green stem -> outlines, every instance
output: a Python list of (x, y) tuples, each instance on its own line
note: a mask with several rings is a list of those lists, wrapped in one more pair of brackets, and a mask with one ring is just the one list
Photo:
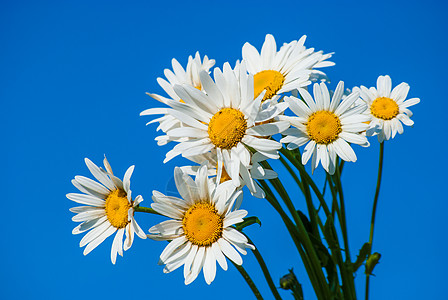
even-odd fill
[[(370, 231), (369, 243), (370, 245), (369, 255), (370, 257), (371, 253), (373, 245), (373, 241), (374, 229), (376, 212), (379, 195), (380, 187), (382, 176), (383, 163), (384, 151), (384, 143), (383, 141), (380, 145), (379, 162), (378, 173), (376, 190), (374, 200), (372, 212)], [(366, 274), (366, 284), (365, 299), (368, 300), (369, 298), (369, 286), (370, 274)]]
[[(338, 239), (336, 234), (334, 234), (335, 240), (335, 246), (333, 249), (329, 244), (328, 248), (330, 249), (331, 253), (332, 260), (338, 265), (340, 266), (341, 278), (344, 283), (344, 274), (342, 274), (342, 270), (341, 269), (346, 266), (344, 265), (343, 267), (343, 261), (341, 253)], [(337, 295), (336, 299), (345, 299), (342, 295), (338, 277), (336, 277), (336, 288), (335, 288)], [(319, 226), (322, 232), (326, 232), (324, 226), (320, 220), (319, 218)]]
[(310, 260), (308, 256), (302, 248), (299, 238), (300, 235), (297, 228), (290, 219), (281, 206), (272, 191), (264, 180), (259, 180), (260, 185), (262, 186), (264, 190), (266, 195), (266, 199), (273, 207), (279, 214), (283, 221), (299, 253), (310, 280), (315, 292), (318, 299), (324, 299), (324, 298), (319, 287), (319, 283), (316, 276), (311, 264)]
[(281, 182), (278, 178), (269, 180), (279, 194), (282, 199), (286, 205), (292, 216), (295, 223), (298, 228), (299, 238), (304, 247), (305, 251), (309, 256), (312, 267), (314, 270), (318, 280), (318, 283), (324, 295), (325, 299), (329, 299), (330, 293), (327, 282), (321, 267), (321, 264), (310, 238), (302, 221), (289, 196)]
[[(341, 277), (343, 285), (343, 293), (345, 299), (349, 299), (353, 298), (353, 294), (356, 297), (354, 290), (354, 283), (353, 272), (349, 272), (347, 268), (347, 264), (344, 263), (340, 249), (338, 236), (335, 235), (335, 241), (337, 249), (337, 251), (334, 251), (336, 255), (336, 260), (340, 268)], [(328, 182), (329, 186), (333, 199), (333, 207), (340, 219), (341, 213), (339, 207), (337, 203), (337, 192), (335, 188), (331, 179), (331, 175), (327, 174)], [(353, 288), (351, 292), (347, 287)], [(334, 221), (334, 217), (332, 220)]]
[[(289, 166), (285, 160), (283, 159), (282, 163), (291, 170), (291, 175), (294, 174), (293, 178), (297, 178), (296, 182), (299, 182), (298, 184), (302, 191), (305, 197), (307, 204), (308, 211), (311, 223), (313, 235), (317, 238), (319, 237), (319, 233), (317, 223), (317, 218), (318, 218), (311, 196), (308, 183), (305, 178), (302, 178), (302, 182), (300, 182), (297, 176)], [(299, 216), (289, 196), (280, 180), (277, 178), (270, 181), (274, 187), (279, 193), (293, 216), (294, 219), (299, 218)], [(272, 169), (268, 162), (265, 161), (261, 163), (263, 167), (268, 169)], [(282, 196), (283, 193), (285, 197)]]
[(304, 188), (303, 189), (305, 198), (307, 205), (311, 223), (313, 234), (316, 238), (320, 239), (320, 237), (318, 227), (318, 221), (319, 217), (312, 201), (312, 198), (308, 182), (306, 178), (302, 178)]
[[(260, 266), (271, 291), (273, 295), (276, 300), (281, 300), (281, 298), (275, 285), (270, 274), (265, 262), (257, 248), (256, 246), (254, 251), (253, 249), (252, 251), (253, 253)], [(251, 239), (246, 235), (247, 238), (250, 244), (255, 245)]]
[(290, 174), (293, 178), (299, 187), (302, 191), (303, 193), (303, 185), (302, 183), (291, 167), (287, 162), (282, 156), (280, 156), (280, 160)]
[(161, 215), (153, 209), (148, 207), (147, 207), (138, 206), (134, 208), (134, 211), (137, 212), (142, 212), (154, 214)]
[(350, 263), (351, 261), (350, 257), (349, 244), (348, 237), (346, 220), (345, 205), (344, 197), (342, 187), (339, 165), (337, 163), (336, 168), (336, 170), (335, 175), (336, 179), (335, 183), (339, 194), (340, 206), (340, 220), (342, 233), (343, 237), (346, 256), (346, 261)]
[(350, 251), (349, 246), (348, 234), (346, 216), (345, 203), (343, 191), (342, 186), (341, 176), (341, 172), (340, 167), (344, 165), (337, 162), (336, 166), (336, 170), (335, 174), (336, 180), (335, 182), (339, 196), (340, 204), (340, 210), (338, 215), (340, 222), (342, 234), (344, 242), (345, 254), (346, 260), (345, 262), (347, 285), (344, 289), (347, 288), (350, 293), (350, 299), (356, 299), (356, 293), (355, 289), (353, 272), (352, 267)]
[(311, 187), (313, 191), (316, 195), (327, 217), (331, 214), (331, 213), (319, 189), (312, 179), (308, 174), (305, 169), (302, 163), (296, 159), (294, 154), (293, 154), (288, 150), (282, 147), (279, 151), (291, 162), (300, 173), (303, 181), (304, 177), (308, 183)]
[(263, 300), (263, 298), (260, 293), (253, 281), (249, 275), (243, 267), (234, 263), (235, 262), (231, 261), (232, 263), (237, 269), (243, 277), (251, 289), (253, 293), (258, 300)]

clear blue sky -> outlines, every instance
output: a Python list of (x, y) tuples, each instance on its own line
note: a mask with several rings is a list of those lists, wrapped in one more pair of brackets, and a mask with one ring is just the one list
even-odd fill
[[(113, 266), (110, 261), (111, 237), (85, 258), (78, 244), (81, 236), (72, 236), (71, 231), (76, 225), (69, 210), (73, 205), (64, 194), (76, 191), (69, 181), (76, 175), (90, 175), (82, 160), (87, 157), (99, 164), (106, 153), (115, 172), (122, 176), (129, 165), (136, 164), (131, 184), (132, 191), (145, 197), (144, 206), (150, 206), (152, 190), (166, 191), (172, 184), (173, 167), (185, 161), (176, 159), (164, 165), (162, 161), (169, 147), (158, 147), (155, 142), (155, 126), (144, 127), (149, 118), (138, 117), (141, 111), (156, 104), (145, 92), (163, 93), (156, 80), (176, 57), (184, 66), (188, 58), (198, 50), (216, 60), (218, 66), (241, 59), (241, 49), (246, 40), (260, 49), (266, 33), (273, 33), (278, 45), (308, 35), (306, 46), (335, 53), (333, 60), (337, 66), (326, 69), (334, 88), (340, 79), (349, 87), (359, 85), (373, 86), (379, 75), (390, 74), (394, 86), (403, 81), (411, 85), (409, 97), (420, 97), (421, 103), (413, 107), (415, 126), (386, 144), (384, 175), (378, 214), (374, 250), (384, 254), (372, 280), (372, 299), (442, 299), (446, 294), (446, 216), (448, 201), (446, 194), (447, 104), (447, 5), (442, 1), (373, 1), (369, 3), (338, 1), (332, 4), (315, 1), (278, 1), (226, 1), (222, 6), (210, 1), (151, 2), (137, 0), (127, 6), (118, 1), (0, 1), (0, 86), (2, 146), (0, 152), (2, 163), (0, 177), (3, 184), (0, 290), (0, 299), (123, 299), (128, 296), (137, 299), (188, 299), (201, 296), (217, 299), (252, 299), (252, 294), (235, 269), (219, 270), (211, 287), (206, 285), (201, 275), (191, 286), (184, 286), (182, 270), (166, 275), (157, 264), (158, 257), (165, 246), (162, 242), (136, 240), (132, 248)], [(347, 164), (344, 176), (348, 223), (352, 256), (368, 239), (371, 204), (376, 180), (378, 146), (372, 138), (372, 148), (355, 147), (359, 162)], [(243, 207), (262, 220), (262, 227), (252, 226), (247, 231), (265, 258), (276, 281), (293, 266), (304, 287), (307, 300), (314, 297), (298, 257), (278, 218), (265, 201), (246, 197)], [(267, 300), (271, 296), (253, 257), (247, 254), (243, 262)], [(149, 215), (137, 214), (137, 219), (144, 230), (164, 219)], [(356, 280), (359, 296), (363, 295), (364, 275), (360, 270)], [(304, 209), (303, 199), (298, 197), (295, 202)], [(280, 292), (287, 300), (289, 292)]]

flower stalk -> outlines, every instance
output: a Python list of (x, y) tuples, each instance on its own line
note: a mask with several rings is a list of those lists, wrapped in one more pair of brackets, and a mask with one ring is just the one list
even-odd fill
[[(384, 142), (381, 142), (380, 145), (379, 156), (379, 160), (378, 173), (376, 189), (373, 204), (370, 228), (369, 242), (370, 246), (369, 250), (368, 257), (370, 257), (373, 245), (373, 241), (374, 231), (376, 212), (379, 196), (380, 187), (381, 183), (383, 166), (384, 150)], [(370, 272), (366, 272), (365, 300), (368, 300), (369, 298)]]

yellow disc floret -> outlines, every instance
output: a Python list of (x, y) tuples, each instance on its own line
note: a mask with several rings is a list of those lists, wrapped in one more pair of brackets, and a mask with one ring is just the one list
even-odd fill
[(223, 217), (219, 214), (214, 205), (206, 202), (200, 202), (195, 204), (187, 210), (183, 218), (182, 223), (185, 235), (188, 240), (195, 245), (202, 246), (209, 246), (216, 242), (220, 238), (222, 237), (223, 229)]
[(106, 199), (105, 209), (107, 217), (111, 225), (119, 229), (125, 227), (129, 223), (128, 218), (128, 212), (132, 205), (129, 203), (125, 190), (118, 189), (110, 192)]
[(390, 120), (397, 116), (399, 112), (399, 107), (396, 102), (392, 99), (385, 97), (381, 97), (374, 100), (371, 105), (370, 108), (372, 115), (376, 117), (377, 118), (385, 120)]
[(317, 111), (310, 116), (306, 125), (308, 134), (311, 140), (315, 141), (318, 144), (329, 144), (333, 142), (337, 139), (339, 135), (342, 131), (340, 119), (333, 113), (329, 111)]
[(262, 100), (271, 99), (282, 87), (284, 83), (285, 78), (280, 72), (272, 70), (264, 70), (254, 75), (254, 98), (258, 97), (263, 90), (267, 90)]
[(231, 108), (223, 108), (214, 115), (210, 121), (208, 127), (208, 131), (209, 137), (213, 144), (217, 147), (224, 149), (230, 149), (234, 147), (241, 141), (245, 134), (247, 127), (247, 122), (243, 113), (237, 109)]

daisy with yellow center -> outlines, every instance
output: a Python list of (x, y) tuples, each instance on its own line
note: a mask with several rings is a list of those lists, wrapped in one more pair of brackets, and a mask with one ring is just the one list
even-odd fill
[[(112, 245), (111, 252), (111, 260), (114, 265), (116, 261), (117, 254), (123, 255), (123, 249), (126, 251), (131, 247), (134, 239), (134, 233), (138, 235), (140, 238), (145, 239), (146, 235), (136, 222), (134, 218), (134, 208), (144, 199), (139, 195), (132, 201), (130, 186), (130, 178), (135, 166), (131, 166), (125, 173), (123, 181), (114, 176), (111, 168), (106, 158), (104, 160), (105, 170), (97, 166), (86, 157), (85, 162), (91, 173), (99, 182), (90, 179), (82, 176), (76, 176), (72, 181), (73, 185), (80, 190), (83, 194), (73, 193), (66, 194), (67, 198), (73, 201), (88, 206), (80, 206), (71, 208), (70, 211), (77, 214), (72, 219), (74, 222), (83, 222), (73, 229), (72, 234), (78, 234), (91, 230), (80, 240), (80, 248), (85, 246), (84, 255), (88, 254), (100, 244), (108, 237), (116, 232)], [(123, 246), (123, 237), (126, 232), (126, 239)]]
[[(207, 72), (201, 72), (200, 77), (205, 93), (198, 90), (188, 85), (176, 85), (174, 89), (179, 98), (183, 99), (185, 103), (171, 101), (167, 104), (172, 108), (167, 108), (163, 111), (183, 123), (181, 127), (167, 131), (167, 140), (172, 140), (180, 142), (173, 149), (166, 154), (165, 162), (180, 154), (187, 158), (212, 152), (216, 155), (217, 167), (217, 181), (219, 182), (224, 169), (236, 187), (246, 184), (251, 192), (255, 194), (257, 189), (250, 173), (252, 152), (248, 149), (253, 149), (266, 157), (275, 159), (279, 158), (277, 150), (282, 147), (279, 142), (266, 138), (284, 131), (289, 127), (289, 122), (274, 119), (288, 107), (285, 102), (262, 109), (261, 103), (264, 92), (254, 99), (253, 76), (248, 74), (244, 64), (237, 64), (234, 71), (227, 62), (222, 71), (218, 68), (214, 69), (215, 83)], [(153, 108), (145, 111), (141, 114), (161, 114), (160, 108)]]
[(304, 89), (298, 89), (303, 101), (295, 97), (287, 97), (286, 101), (296, 117), (283, 116), (280, 118), (291, 121), (292, 127), (285, 132), (286, 137), (281, 140), (282, 143), (289, 143), (287, 149), (293, 149), (306, 144), (302, 157), (302, 163), (305, 165), (312, 156), (312, 172), (317, 167), (320, 161), (326, 171), (330, 174), (334, 174), (336, 163), (336, 156), (339, 156), (342, 160), (355, 162), (357, 158), (349, 143), (356, 144), (363, 146), (369, 146), (367, 138), (360, 133), (364, 131), (370, 126), (364, 122), (369, 122), (370, 117), (363, 114), (367, 107), (364, 103), (360, 105), (356, 104), (359, 96), (358, 92), (352, 93), (342, 101), (341, 100), (344, 90), (344, 85), (342, 81), (338, 84), (331, 100), (329, 91), (324, 83), (314, 85), (314, 101), (310, 94)]
[[(201, 71), (209, 72), (210, 68), (214, 66), (216, 60), (210, 59), (205, 55), (202, 60), (198, 51), (195, 56), (196, 57), (189, 56), (187, 65), (185, 70), (176, 59), (172, 58), (172, 71), (168, 69), (163, 70), (167, 80), (161, 78), (157, 78), (158, 83), (171, 98), (167, 98), (158, 94), (148, 93), (147, 94), (156, 100), (162, 103), (167, 104), (172, 101), (185, 103), (175, 92), (173, 88), (176, 85), (185, 84), (194, 87), (199, 90), (203, 90), (199, 75)], [(182, 124), (175, 118), (166, 113), (163, 117), (157, 118), (147, 123), (147, 125), (157, 122), (160, 123), (157, 130), (161, 130), (165, 133), (169, 130), (175, 128), (182, 127)], [(164, 145), (173, 139), (169, 139), (165, 136), (160, 136), (156, 138), (159, 145)], [(181, 138), (177, 140), (182, 140)]]
[(232, 225), (242, 222), (248, 211), (233, 208), (237, 199), (242, 197), (242, 191), (236, 189), (229, 181), (218, 185), (211, 184), (207, 176), (208, 170), (204, 164), (198, 171), (195, 181), (178, 167), (174, 172), (175, 182), (181, 198), (167, 196), (154, 190), (152, 208), (159, 213), (172, 219), (163, 222), (150, 228), (148, 237), (157, 240), (169, 240), (170, 242), (160, 255), (160, 264), (165, 264), (164, 273), (171, 272), (184, 265), (184, 272), (185, 284), (189, 284), (195, 280), (202, 268), (205, 280), (209, 284), (214, 280), (216, 273), (216, 261), (222, 269), (227, 270), (227, 262), (225, 256), (238, 265), (242, 265), (242, 259), (239, 253), (246, 255), (246, 248), (255, 249), (253, 245), (249, 244), (247, 238), (241, 233), (232, 227)]
[(304, 45), (307, 36), (303, 36), (299, 41), (293, 41), (288, 44), (284, 44), (278, 51), (274, 37), (267, 33), (260, 54), (255, 47), (248, 43), (243, 46), (242, 55), (250, 74), (254, 75), (254, 94), (256, 98), (261, 92), (266, 91), (263, 100), (271, 99), (278, 95), (306, 86), (310, 84), (310, 79), (314, 79), (320, 76), (325, 77), (324, 73), (314, 69), (322, 67), (331, 66), (335, 63), (324, 60), (331, 58), (332, 54), (323, 54), (322, 51), (314, 52), (313, 48), (307, 49)]
[(405, 100), (409, 91), (409, 85), (403, 82), (397, 86), (392, 90), (392, 84), (390, 76), (379, 76), (377, 80), (377, 88), (373, 87), (369, 89), (363, 86), (360, 89), (360, 95), (362, 100), (367, 104), (368, 108), (365, 113), (372, 118), (367, 131), (367, 136), (377, 135), (380, 143), (395, 137), (396, 133), (403, 133), (403, 127), (401, 123), (411, 127), (414, 123), (410, 118), (413, 113), (407, 108), (420, 102), (420, 99), (416, 98)]

